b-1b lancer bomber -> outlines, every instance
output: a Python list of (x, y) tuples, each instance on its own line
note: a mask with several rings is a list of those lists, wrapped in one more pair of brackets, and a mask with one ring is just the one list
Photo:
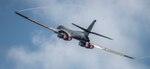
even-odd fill
[(103, 35), (99, 34), (95, 32), (93, 32), (91, 31), (96, 21), (95, 19), (92, 23), (91, 23), (87, 29), (73, 23), (72, 24), (77, 27), (83, 30), (84, 31), (78, 31), (72, 30), (61, 25), (56, 28), (53, 28), (49, 26), (43, 24), (31, 19), (31, 18), (28, 17), (18, 12), (15, 12), (16, 14), (34, 23), (43, 27), (52, 31), (57, 34), (58, 38), (62, 39), (66, 41), (72, 41), (70, 40), (75, 39), (79, 41), (79, 45), (82, 47), (84, 47), (88, 49), (90, 49), (97, 48), (102, 50), (105, 51), (118, 55), (132, 59), (134, 59), (133, 57), (126, 55), (125, 54), (114, 51), (108, 48), (102, 47), (104, 46), (96, 45), (91, 43), (89, 38), (89, 34), (92, 34), (102, 37), (112, 40), (113, 40), (113, 39)]

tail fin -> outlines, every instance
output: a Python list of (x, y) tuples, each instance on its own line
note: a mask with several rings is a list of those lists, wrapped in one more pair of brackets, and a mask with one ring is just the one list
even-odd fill
[(96, 21), (95, 19), (89, 26), (87, 29), (84, 28), (73, 23), (72, 24), (77, 27), (83, 30), (84, 30), (86, 36), (87, 35), (88, 36), (92, 29)]
[(90, 33), (95, 35), (103, 37), (108, 39), (113, 40), (113, 39), (103, 35), (93, 32), (91, 32), (92, 29), (96, 21), (95, 19), (89, 26), (87, 29), (84, 28), (73, 23), (72, 24), (77, 27), (83, 30), (84, 30), (86, 36), (88, 36)]
[(93, 21), (89, 26), (87, 29), (87, 33), (85, 30), (85, 34), (88, 36), (92, 29), (96, 21), (97, 20), (93, 20)]

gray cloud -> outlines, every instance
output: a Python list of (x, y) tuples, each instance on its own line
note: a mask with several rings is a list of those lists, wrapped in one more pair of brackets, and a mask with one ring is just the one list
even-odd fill
[[(146, 13), (142, 10), (149, 10), (147, 7), (146, 1), (138, 0), (131, 0), (133, 1), (127, 0), (126, 1), (114, 0), (110, 1), (106, 0), (85, 0), (79, 1), (81, 0), (72, 1), (74, 0), (64, 0), (66, 1), (60, 0), (44, 0), (40, 1), (38, 1), (37, 5), (41, 6), (45, 6), (46, 4), (47, 8), (41, 10), (45, 13), (43, 13), (43, 16), (51, 18), (51, 19), (60, 24), (62, 24), (69, 28), (76, 29), (78, 29), (72, 26), (70, 26), (72, 22), (78, 24), (84, 27), (87, 27), (93, 19), (97, 19), (98, 21), (93, 29), (93, 31), (95, 31), (104, 35), (106, 35), (115, 39), (114, 41), (110, 41), (96, 36), (90, 35), (92, 42), (99, 44), (100, 43), (104, 46), (109, 47), (109, 48), (135, 56), (139, 56), (144, 53), (142, 48), (139, 45), (139, 41), (138, 41), (131, 36), (129, 35), (135, 35), (133, 36), (137, 37), (141, 30), (139, 28), (139, 24), (137, 24), (135, 18), (138, 14), (139, 12), (142, 16), (142, 14), (148, 14), (148, 12)], [(118, 69), (118, 68), (125, 69), (148, 69), (148, 66), (136, 61), (129, 60), (125, 58), (116, 56), (100, 51), (96, 49), (92, 50), (88, 50), (77, 45), (79, 43), (76, 41), (66, 42), (57, 38), (54, 34), (49, 37), (46, 35), (47, 33), (41, 31), (37, 31), (33, 36), (32, 41), (34, 45), (39, 47), (41, 48), (35, 51), (29, 51), (26, 49), (22, 47), (18, 48), (13, 48), (9, 51), (8, 55), (11, 59), (16, 61), (16, 65), (13, 67), (16, 69), (70, 69), (101, 69), (99, 68), (106, 69), (111, 69), (109, 68)], [(33, 0), (29, 3), (32, 3)]]

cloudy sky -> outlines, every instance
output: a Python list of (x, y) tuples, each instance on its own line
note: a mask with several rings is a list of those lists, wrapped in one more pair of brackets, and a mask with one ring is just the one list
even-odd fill
[[(118, 69), (150, 69), (150, 53), (149, 55), (150, 49), (150, 13), (149, 15), (150, 9), (150, 1), (148, 0), (107, 0), (1, 0), (0, 3), (0, 56), (1, 54), (0, 61), (0, 69), (101, 69), (111, 69), (109, 68)], [(49, 25), (56, 27), (60, 25), (63, 25), (74, 30), (81, 30), (71, 25), (71, 23), (75, 23), (83, 27), (87, 28), (90, 23), (96, 18), (97, 21), (92, 31), (108, 36), (115, 40), (108, 40), (91, 34), (89, 37), (91, 38), (91, 42), (100, 45), (107, 47), (112, 49), (132, 56), (136, 58), (135, 60), (131, 60), (123, 57), (118, 56), (95, 49), (90, 50), (79, 46), (78, 41), (74, 40), (68, 42), (57, 38), (57, 36), (52, 32), (44, 28), (34, 24), (16, 15), (13, 11), (20, 11), (24, 14), (44, 24)]]

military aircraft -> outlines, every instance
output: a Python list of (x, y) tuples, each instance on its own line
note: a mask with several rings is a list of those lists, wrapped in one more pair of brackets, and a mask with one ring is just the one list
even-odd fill
[(52, 31), (57, 34), (58, 37), (66, 41), (72, 41), (70, 40), (75, 39), (79, 41), (79, 45), (82, 47), (84, 47), (88, 49), (98, 48), (105, 51), (118, 55), (126, 57), (131, 59), (135, 59), (133, 57), (126, 55), (125, 54), (114, 51), (108, 48), (102, 47), (104, 46), (97, 45), (90, 43), (90, 39), (89, 39), (88, 35), (91, 34), (97, 35), (108, 39), (113, 40), (113, 39), (103, 35), (96, 33), (91, 31), (96, 21), (95, 19), (92, 23), (91, 23), (87, 29), (84, 28), (80, 26), (73, 23), (72, 24), (77, 27), (83, 30), (84, 31), (75, 31), (65, 27), (62, 25), (58, 26), (57, 28), (53, 28), (49, 26), (42, 24), (34, 20), (33, 20), (30, 18), (18, 12), (15, 12), (16, 14), (34, 23), (39, 25)]

